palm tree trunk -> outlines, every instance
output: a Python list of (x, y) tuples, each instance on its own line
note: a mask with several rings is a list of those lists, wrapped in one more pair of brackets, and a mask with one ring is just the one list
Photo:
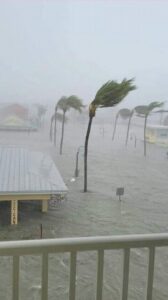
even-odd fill
[(87, 192), (87, 163), (88, 149), (88, 145), (89, 137), (91, 129), (92, 119), (93, 121), (93, 116), (90, 116), (89, 119), (88, 127), (85, 140), (84, 155), (84, 192)]
[(146, 131), (147, 121), (147, 117), (149, 116), (145, 116), (144, 129), (144, 156), (146, 156)]
[(130, 128), (132, 116), (133, 116), (133, 111), (130, 115), (128, 123), (127, 132), (125, 145), (127, 146), (129, 135)]
[(61, 136), (60, 149), (60, 155), (62, 155), (63, 139), (64, 137), (64, 131), (65, 117), (65, 112), (63, 112), (62, 126), (62, 132)]
[(114, 131), (113, 129), (113, 131), (112, 140), (114, 140), (115, 135), (116, 131), (117, 121), (119, 116), (118, 112), (115, 119)]
[(51, 116), (50, 129), (50, 140), (52, 143), (52, 139), (53, 129), (53, 118)]
[(54, 144), (56, 147), (56, 123), (57, 119), (56, 121), (57, 117), (57, 106), (55, 107), (55, 111), (54, 124)]

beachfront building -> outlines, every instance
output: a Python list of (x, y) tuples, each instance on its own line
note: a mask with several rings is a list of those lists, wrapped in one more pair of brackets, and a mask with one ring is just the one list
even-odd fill
[(155, 144), (168, 146), (168, 126), (160, 125), (148, 125), (146, 131), (146, 138), (147, 142)]
[(29, 115), (29, 109), (23, 105), (15, 103), (13, 104), (1, 105), (0, 110), (0, 130), (3, 131), (36, 131), (38, 128), (37, 123), (35, 119), (31, 119)]

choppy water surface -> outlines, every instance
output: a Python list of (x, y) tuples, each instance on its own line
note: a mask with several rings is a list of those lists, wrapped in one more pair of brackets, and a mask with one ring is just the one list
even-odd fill
[[(168, 220), (167, 216), (168, 206), (167, 196), (168, 192), (168, 161), (166, 157), (167, 149), (151, 145), (147, 147), (147, 157), (143, 158), (142, 128), (134, 127), (131, 131), (138, 137), (136, 149), (134, 145), (134, 139), (130, 140), (127, 149), (124, 144), (125, 129), (122, 125), (118, 130), (115, 141), (112, 142), (112, 125), (93, 125), (89, 145), (88, 172), (88, 193), (83, 193), (83, 156), (81, 152), (79, 159), (80, 176), (74, 183), (70, 180), (74, 176), (75, 162), (75, 156), (78, 146), (83, 145), (86, 127), (83, 125), (67, 124), (65, 134), (63, 155), (59, 156), (59, 147), (55, 148), (49, 143), (47, 128), (43, 132), (27, 134), (23, 133), (0, 133), (1, 144), (17, 144), (42, 151), (52, 156), (69, 190), (67, 198), (60, 203), (51, 203), (47, 214), (41, 214), (39, 202), (32, 203), (30, 202), (20, 203), (19, 212), (19, 226), (10, 226), (10, 208), (9, 203), (0, 203), (1, 230), (0, 234), (1, 240), (9, 240), (39, 238), (40, 234), (40, 224), (43, 223), (43, 238), (73, 237), (80, 236), (111, 235), (139, 233), (159, 233), (168, 231)], [(50, 255), (49, 266), (49, 299), (53, 300), (58, 299), (63, 300), (68, 298), (69, 255)], [(96, 253), (78, 254), (77, 283), (77, 300), (94, 299), (94, 293), (96, 285)], [(112, 299), (117, 300), (121, 298), (122, 275), (122, 251), (107, 251), (105, 257), (104, 292), (104, 299), (108, 300)], [(136, 249), (131, 251), (129, 299), (141, 300), (146, 293), (147, 259), (147, 249)], [(20, 287), (21, 299), (40, 299), (40, 257), (21, 257), (21, 283)], [(156, 251), (156, 263), (153, 300), (159, 300), (167, 299), (168, 291), (168, 260), (167, 249), (161, 249)], [(0, 299), (11, 299), (11, 264), (9, 258), (0, 258), (1, 279), (0, 284)], [(116, 196), (116, 189), (122, 185), (125, 189), (125, 194), (120, 202)], [(58, 127), (58, 145), (60, 137)]]

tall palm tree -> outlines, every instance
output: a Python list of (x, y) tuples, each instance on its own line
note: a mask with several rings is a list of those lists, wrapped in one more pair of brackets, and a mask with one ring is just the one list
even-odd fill
[(53, 123), (55, 118), (55, 114), (54, 113), (51, 117), (50, 124), (50, 140), (52, 143), (53, 129)]
[(58, 109), (62, 110), (63, 114), (62, 123), (62, 131), (61, 135), (60, 150), (60, 154), (62, 154), (63, 141), (64, 135), (64, 131), (65, 119), (67, 111), (68, 111), (73, 108), (74, 109), (80, 112), (81, 112), (83, 105), (81, 99), (74, 95), (72, 95), (68, 97), (63, 96), (59, 101), (57, 105)]
[(146, 132), (147, 122), (149, 114), (153, 111), (153, 109), (157, 108), (162, 107), (164, 103), (162, 102), (152, 102), (148, 105), (143, 106), (139, 106), (135, 107), (135, 110), (138, 115), (139, 116), (144, 117), (145, 121), (144, 119), (144, 156), (146, 156)]
[[(61, 122), (62, 122), (62, 114), (58, 112), (54, 113), (51, 117), (50, 126), (50, 140), (52, 143), (53, 137), (53, 123), (54, 125), (54, 140), (56, 143), (56, 130), (55, 121), (57, 120)], [(67, 121), (67, 118), (64, 120)], [(55, 145), (57, 144), (55, 143), (54, 143)]]
[(120, 109), (116, 115), (114, 128), (113, 133), (112, 140), (114, 140), (115, 135), (116, 131), (117, 123), (119, 117), (121, 117), (123, 119), (127, 119), (130, 115), (130, 110), (126, 108), (122, 108), (124, 109)]
[(126, 138), (125, 145), (127, 146), (129, 135), (130, 127), (132, 118), (134, 114), (134, 110), (133, 108), (130, 112), (128, 123), (127, 130)]
[(84, 192), (87, 192), (87, 162), (88, 146), (89, 136), (90, 134), (93, 117), (95, 117), (95, 115), (97, 108), (112, 107), (113, 107), (119, 103), (127, 96), (129, 92), (136, 89), (136, 87), (133, 83), (133, 79), (128, 80), (126, 79), (122, 79), (124, 80), (120, 83), (115, 82), (117, 81), (109, 81), (104, 84), (98, 91), (94, 99), (91, 103), (89, 107), (89, 120), (85, 141), (84, 162)]
[(57, 111), (58, 107), (56, 103), (55, 109), (54, 118), (54, 144), (56, 147), (56, 129), (57, 115)]

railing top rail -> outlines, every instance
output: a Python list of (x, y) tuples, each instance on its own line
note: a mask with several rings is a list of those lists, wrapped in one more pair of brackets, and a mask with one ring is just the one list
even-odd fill
[(12, 255), (24, 255), (48, 253), (66, 252), (77, 251), (83, 251), (98, 250), (102, 249), (106, 250), (115, 249), (138, 248), (153, 247), (159, 247), (168, 246), (168, 233), (162, 233), (158, 234), (145, 234), (123, 235), (111, 236), (89, 237), (65, 238), (54, 239), (34, 240), (10, 241), (0, 242), (0, 256), (3, 255), (9, 256)]

